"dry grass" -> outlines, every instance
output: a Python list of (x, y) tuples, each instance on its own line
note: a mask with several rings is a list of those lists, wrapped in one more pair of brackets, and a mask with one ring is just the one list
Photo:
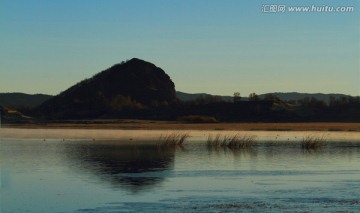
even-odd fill
[(231, 149), (242, 148), (248, 148), (254, 145), (256, 141), (256, 139), (255, 141), (256, 136), (250, 135), (242, 135), (242, 136), (237, 134), (232, 136), (222, 136), (219, 134), (215, 136), (209, 135), (206, 143), (208, 147), (227, 147)]
[(161, 135), (159, 138), (159, 144), (157, 145), (164, 147), (171, 147), (182, 146), (186, 139), (190, 137), (191, 136), (187, 133), (172, 133), (165, 135)]
[(323, 147), (326, 141), (326, 138), (323, 136), (315, 136), (309, 135), (305, 137), (304, 137), (302, 141), (301, 142), (301, 147), (304, 149), (318, 149)]

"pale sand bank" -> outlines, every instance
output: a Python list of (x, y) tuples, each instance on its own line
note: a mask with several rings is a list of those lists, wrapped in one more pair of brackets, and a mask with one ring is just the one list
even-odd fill
[(202, 130), (125, 130), (94, 129), (29, 129), (7, 128), (2, 128), (0, 131), (0, 138), (7, 138), (30, 139), (44, 139), (77, 140), (113, 140), (138, 142), (141, 141), (157, 141), (161, 135), (165, 135), (173, 133), (186, 133), (190, 135), (189, 141), (193, 141), (193, 142), (206, 140), (209, 134), (214, 135), (220, 134), (223, 135), (232, 135), (237, 134), (246, 135), (253, 135), (257, 137), (257, 141), (298, 141), (309, 135), (316, 136), (324, 136), (329, 141), (360, 141), (360, 132), (340, 132), (318, 131), (236, 131)]

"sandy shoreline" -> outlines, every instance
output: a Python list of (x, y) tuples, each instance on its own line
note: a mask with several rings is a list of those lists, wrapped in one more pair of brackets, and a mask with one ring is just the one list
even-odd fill
[(107, 129), (62, 129), (58, 128), (54, 129), (48, 128), (39, 129), (11, 128), (2, 128), (0, 131), (0, 137), (3, 138), (32, 139), (43, 139), (78, 140), (87, 140), (91, 141), (96, 140), (113, 140), (134, 142), (145, 141), (154, 141), (158, 140), (160, 136), (173, 133), (186, 133), (190, 135), (189, 141), (204, 141), (209, 135), (215, 135), (219, 134), (224, 135), (244, 134), (256, 136), (258, 141), (285, 141), (289, 140), (294, 141), (298, 141), (309, 135), (320, 136), (324, 136), (330, 141), (338, 141), (342, 140), (351, 141), (360, 141), (360, 132), (340, 132), (318, 131), (241, 131), (225, 130), (227, 131), (219, 130), (129, 130)]
[(262, 122), (258, 123), (252, 122), (254, 123), (186, 123), (175, 121), (163, 121), (141, 120), (73, 120), (71, 121), (49, 123), (40, 123), (18, 124), (3, 124), (2, 127), (13, 128), (38, 129), (48, 129), (46, 128), (54, 129), (58, 128), (63, 129), (111, 129), (134, 130), (230, 130), (253, 131), (351, 131), (360, 132), (360, 123), (325, 122), (314, 122), (292, 123), (266, 123)]

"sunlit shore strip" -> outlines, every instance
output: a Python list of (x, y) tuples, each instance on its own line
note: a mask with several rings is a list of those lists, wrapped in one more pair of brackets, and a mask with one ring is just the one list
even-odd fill
[(314, 122), (274, 123), (257, 122), (247, 123), (187, 123), (175, 121), (163, 121), (141, 120), (75, 120), (71, 121), (67, 121), (46, 123), (10, 124), (4, 124), (3, 127), (15, 128), (44, 129), (49, 128), (54, 129), (58, 128), (63, 129), (105, 129), (140, 130), (229, 130), (252, 131), (345, 131), (360, 132), (360, 123), (330, 122)]
[(132, 143), (141, 142), (157, 142), (161, 136), (174, 133), (183, 134), (188, 134), (187, 142), (202, 142), (206, 141), (209, 135), (215, 135), (219, 134), (223, 136), (240, 134), (245, 135), (251, 135), (256, 136), (257, 141), (300, 141), (305, 137), (309, 135), (320, 137), (326, 137), (328, 141), (360, 141), (360, 132), (340, 132), (318, 131), (232, 131), (210, 130), (127, 130), (105, 129), (53, 129), (49, 128), (39, 129), (11, 128), (2, 128), (0, 131), (0, 138), (27, 139), (37, 139), (46, 140), (50, 139), (69, 140), (87, 140), (92, 141), (97, 140), (109, 140), (121, 142), (125, 142), (127, 141)]

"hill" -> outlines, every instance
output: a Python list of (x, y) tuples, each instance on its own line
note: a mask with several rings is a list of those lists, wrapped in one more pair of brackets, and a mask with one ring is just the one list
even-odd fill
[(34, 95), (22, 93), (0, 93), (0, 105), (5, 107), (16, 108), (26, 107), (31, 108), (37, 106), (41, 104), (52, 97), (53, 96), (41, 94), (34, 94)]
[(54, 96), (42, 95), (30, 95), (15, 93), (2, 94), (0, 101), (1, 114), (7, 122), (35, 122), (45, 120), (64, 120), (69, 119), (73, 120), (90, 119), (133, 119), (156, 120), (178, 120), (186, 122), (204, 122), (205, 120), (215, 122), (219, 121), (244, 122), (259, 122), (263, 121), (270, 122), (335, 121), (347, 121), (358, 122), (360, 118), (360, 97), (353, 97), (340, 94), (325, 94), (317, 93), (313, 94), (303, 93), (271, 93), (259, 95), (252, 94), (252, 98), (244, 97), (233, 102), (233, 96), (216, 96), (205, 93), (192, 94), (176, 91), (174, 83), (165, 71), (153, 64), (136, 58), (115, 65), (97, 74), (74, 85), (58, 95)]
[(73, 86), (56, 96), (46, 101), (38, 107), (36, 111), (40, 114), (46, 116), (50, 116), (53, 118), (66, 118), (99, 117), (109, 115), (113, 115), (121, 111), (132, 110), (138, 110), (149, 106), (166, 105), (176, 100), (175, 89), (175, 85), (167, 74), (160, 68), (151, 63), (135, 58), (131, 60), (117, 64), (97, 74), (91, 78), (82, 81)]

